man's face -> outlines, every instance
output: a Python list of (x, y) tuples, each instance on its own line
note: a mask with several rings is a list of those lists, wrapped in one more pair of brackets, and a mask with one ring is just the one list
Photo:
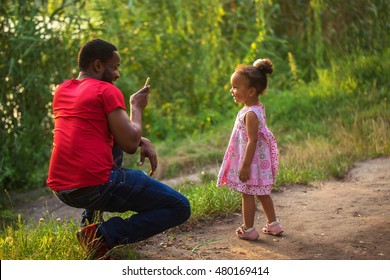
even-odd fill
[(120, 76), (118, 69), (120, 65), (120, 57), (118, 52), (116, 51), (115, 50), (113, 57), (104, 64), (104, 70), (102, 74), (101, 80), (107, 82), (111, 83), (113, 84)]

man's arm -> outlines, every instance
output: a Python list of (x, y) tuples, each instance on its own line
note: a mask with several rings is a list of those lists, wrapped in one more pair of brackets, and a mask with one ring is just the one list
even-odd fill
[(130, 115), (128, 116), (126, 111), (121, 108), (117, 108), (108, 115), (108, 124), (111, 132), (116, 142), (125, 152), (130, 153), (135, 153), (137, 149), (140, 144), (142, 133), (142, 110), (146, 107), (148, 98), (149, 90), (149, 86), (143, 88), (136, 93), (131, 96), (129, 101), (130, 105)]
[(156, 152), (150, 140), (144, 137), (141, 137), (140, 148), (141, 146), (140, 157), (140, 161), (139, 165), (143, 165), (146, 157), (149, 158), (150, 163), (151, 165), (151, 169), (149, 173), (151, 177), (154, 173), (157, 167), (158, 161)]

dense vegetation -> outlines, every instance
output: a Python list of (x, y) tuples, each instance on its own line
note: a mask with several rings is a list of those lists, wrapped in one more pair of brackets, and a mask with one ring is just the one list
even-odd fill
[[(192, 169), (201, 170), (205, 166), (219, 167), (238, 108), (229, 94), (229, 78), (238, 63), (250, 63), (258, 57), (268, 57), (276, 64), (267, 95), (261, 99), (266, 108), (269, 126), (277, 138), (280, 150), (281, 164), (275, 188), (287, 183), (306, 183), (331, 177), (342, 177), (354, 161), (390, 154), (390, 73), (389, 24), (390, 2), (383, 0), (366, 1), (310, 0), (200, 0), (195, 2), (182, 0), (136, 1), (114, 0), (60, 0), (12, 1), (6, 0), (0, 8), (0, 86), (0, 138), (1, 146), (0, 171), (0, 208), (8, 208), (10, 191), (38, 188), (44, 185), (50, 153), (52, 130), (51, 107), (52, 91), (55, 85), (77, 74), (76, 59), (79, 46), (91, 38), (100, 37), (116, 44), (122, 55), (121, 78), (117, 84), (127, 97), (141, 87), (147, 75), (152, 78), (152, 97), (144, 115), (144, 133), (154, 141), (160, 156), (159, 177), (175, 176)], [(62, 221), (50, 215), (39, 221), (30, 221), (20, 216), (12, 225), (3, 227), (0, 236), (0, 259), (85, 259), (74, 235), (77, 226), (74, 221)], [(215, 215), (235, 211), (240, 208), (239, 193), (215, 187), (215, 174), (204, 169), (201, 183), (196, 185), (189, 182), (177, 188), (190, 199), (192, 207), (191, 221), (211, 218)], [(120, 249), (123, 259), (137, 258), (135, 251)], [(127, 156), (127, 164), (135, 164), (138, 156)]]
[[(1, 146), (0, 171), (0, 208), (6, 207), (8, 191), (36, 188), (44, 185), (50, 153), (52, 132), (51, 103), (53, 88), (62, 81), (76, 75), (76, 58), (79, 47), (90, 38), (100, 37), (116, 44), (122, 56), (121, 77), (117, 84), (127, 97), (141, 87), (147, 75), (152, 78), (152, 98), (144, 116), (144, 133), (156, 143), (163, 158), (161, 176), (172, 175), (193, 164), (214, 163), (220, 159), (237, 109), (229, 94), (229, 78), (237, 63), (250, 63), (260, 57), (270, 57), (276, 69), (272, 78), (269, 93), (265, 99), (270, 126), (277, 136), (284, 158), (278, 182), (305, 181), (328, 176), (340, 176), (348, 164), (343, 168), (336, 164), (344, 157), (349, 163), (355, 159), (359, 149), (361, 156), (388, 154), (389, 99), (389, 35), (389, 2), (384, 0), (365, 1), (311, 0), (224, 0), (175, 1), (71, 0), (6, 1), (0, 6), (0, 86), (0, 138)], [(315, 139), (314, 144), (323, 147), (323, 151), (340, 147), (348, 137), (360, 143), (348, 153), (321, 160), (313, 166), (303, 163), (304, 170), (293, 171), (299, 158), (294, 159), (288, 151), (300, 147), (305, 151), (308, 139)], [(378, 136), (382, 137), (375, 151), (367, 151), (366, 146)], [(335, 131), (342, 132), (338, 137)]]

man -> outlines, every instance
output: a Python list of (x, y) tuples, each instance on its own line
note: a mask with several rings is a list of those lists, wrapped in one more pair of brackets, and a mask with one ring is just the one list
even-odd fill
[[(70, 206), (87, 209), (83, 212), (83, 222), (87, 225), (78, 232), (77, 236), (82, 246), (86, 248), (93, 258), (101, 258), (114, 246), (140, 241), (186, 221), (190, 215), (190, 206), (187, 198), (164, 184), (151, 178), (141, 171), (121, 167), (122, 150), (132, 155), (140, 147), (141, 165), (148, 156), (151, 166), (150, 177), (157, 168), (157, 157), (151, 142), (142, 136), (142, 113), (147, 104), (150, 86), (146, 86), (131, 96), (129, 100), (130, 112), (128, 116), (123, 95), (114, 83), (119, 77), (120, 56), (115, 46), (100, 39), (95, 39), (86, 43), (80, 50), (78, 58), (79, 75), (77, 79), (73, 78), (59, 85), (55, 92), (53, 102), (54, 125), (53, 148), (48, 175), (47, 184), (61, 201)], [(128, 218), (113, 217), (105, 221), (90, 224), (96, 211), (120, 212), (133, 211), (137, 213)]]

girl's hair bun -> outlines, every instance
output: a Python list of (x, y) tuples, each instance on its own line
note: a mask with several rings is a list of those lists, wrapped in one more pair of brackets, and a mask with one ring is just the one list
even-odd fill
[(257, 59), (253, 64), (254, 68), (255, 67), (261, 72), (265, 74), (272, 74), (273, 72), (273, 65), (271, 61), (267, 58), (263, 59)]

